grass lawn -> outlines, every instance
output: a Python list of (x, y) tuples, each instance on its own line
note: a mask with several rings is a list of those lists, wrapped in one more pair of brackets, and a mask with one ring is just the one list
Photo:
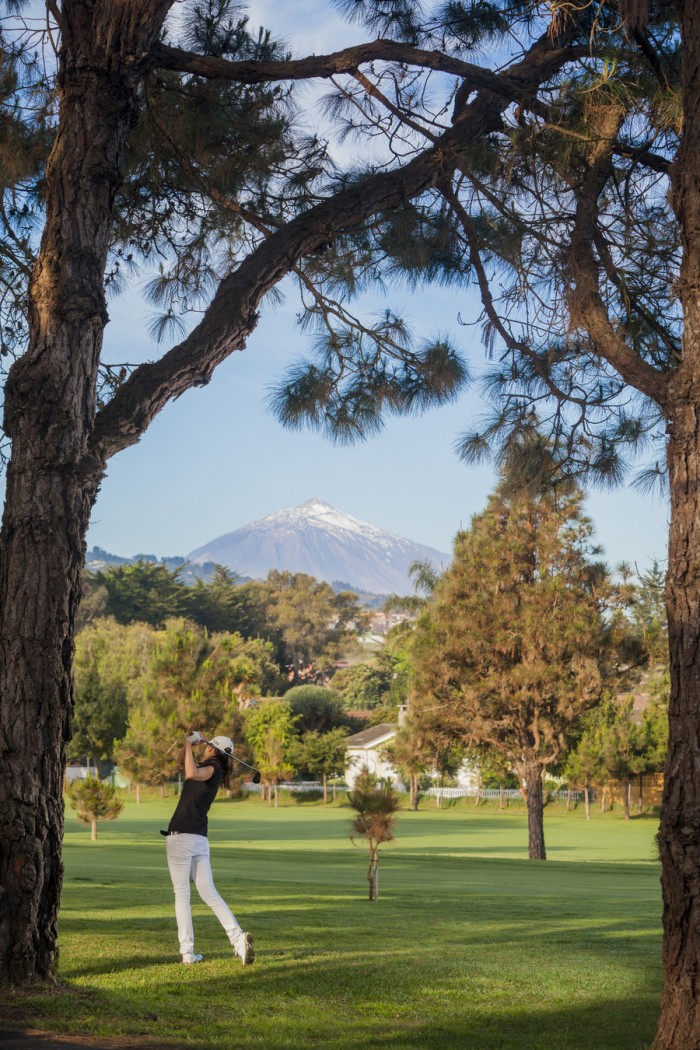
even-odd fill
[(547, 863), (527, 861), (526, 810), (463, 802), (439, 812), (426, 802), (418, 813), (401, 812), (396, 841), (382, 851), (379, 903), (367, 902), (366, 854), (348, 840), (349, 809), (316, 803), (288, 804), (275, 811), (257, 800), (216, 802), (209, 817), (214, 879), (242, 924), (256, 936), (257, 960), (243, 970), (213, 915), (193, 896), (196, 948), (206, 956), (201, 965), (186, 967), (179, 962), (171, 888), (160, 834), (175, 804), (169, 799), (130, 803), (116, 823), (101, 823), (97, 844), (67, 811), (59, 990), (19, 995), (10, 1006), (15, 1022), (60, 1032), (147, 1036), (195, 1048), (289, 1050), (310, 1047), (398, 1050), (643, 1050), (653, 1038), (661, 984), (659, 867), (654, 855), (655, 819), (596, 813), (588, 824), (580, 810), (568, 814), (551, 806), (546, 813)]

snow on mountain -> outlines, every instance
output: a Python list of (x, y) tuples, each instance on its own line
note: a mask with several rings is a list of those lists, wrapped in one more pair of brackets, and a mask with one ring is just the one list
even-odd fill
[(263, 579), (271, 569), (306, 573), (327, 582), (347, 581), (359, 590), (377, 594), (409, 594), (414, 591), (407, 570), (413, 561), (428, 559), (438, 567), (449, 565), (450, 558), (448, 554), (391, 534), (346, 514), (315, 497), (296, 507), (281, 510), (211, 541), (188, 555), (188, 561), (197, 564), (213, 562), (228, 566), (244, 576)]

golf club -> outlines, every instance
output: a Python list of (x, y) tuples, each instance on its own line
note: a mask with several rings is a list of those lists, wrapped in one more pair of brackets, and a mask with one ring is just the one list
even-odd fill
[(223, 754), (249, 769), (253, 772), (252, 782), (256, 784), (260, 783), (261, 779), (261, 773), (256, 769), (236, 756), (225, 751), (223, 751), (210, 741), (203, 737), (201, 742), (213, 747), (221, 753)]

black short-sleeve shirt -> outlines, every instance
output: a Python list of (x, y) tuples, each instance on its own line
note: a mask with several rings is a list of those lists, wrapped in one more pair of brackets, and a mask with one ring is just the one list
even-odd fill
[(179, 800), (168, 827), (168, 832), (175, 832), (207, 836), (208, 824), (208, 811), (215, 798), (223, 776), (223, 772), (219, 763), (215, 759), (201, 764), (201, 766), (211, 765), (214, 771), (211, 777), (205, 781), (190, 779), (185, 780)]

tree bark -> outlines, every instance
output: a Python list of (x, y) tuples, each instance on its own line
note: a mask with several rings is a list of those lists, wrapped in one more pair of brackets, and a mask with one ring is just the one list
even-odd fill
[(97, 820), (93, 818), (91, 822), (91, 841), (97, 841), (98, 836), (97, 831)]
[[(671, 512), (666, 600), (668, 616), (671, 685), (669, 707), (669, 738), (659, 836), (659, 849), (662, 863), (664, 988), (661, 1015), (653, 1050), (697, 1050), (700, 1046), (700, 922), (700, 779), (698, 775), (697, 743), (700, 714), (700, 424), (697, 407), (700, 402), (700, 375), (696, 386), (685, 391), (684, 403), (676, 412), (668, 446)], [(700, 323), (693, 335), (700, 347)], [(700, 283), (693, 292), (697, 303)], [(686, 339), (689, 320), (686, 316)]]
[(631, 819), (630, 806), (631, 782), (630, 778), (625, 778), (623, 781), (623, 796), (624, 818), (627, 822)]
[(522, 779), (525, 781), (528, 819), (528, 857), (532, 860), (546, 860), (543, 818), (544, 809), (543, 788), (543, 769), (541, 765), (533, 762), (524, 766)]
[(113, 202), (121, 177), (124, 144), (133, 122), (139, 76), (137, 60), (124, 65), (124, 49), (132, 59), (152, 46), (168, 6), (162, 0), (130, 1), (117, 5), (64, 4), (59, 78), (60, 110), (58, 129), (45, 176), (46, 218), (40, 251), (29, 289), (29, 349), (10, 369), (5, 392), (5, 428), (12, 441), (0, 545), (0, 753), (2, 760), (0, 794), (0, 983), (20, 985), (51, 977), (57, 946), (57, 918), (63, 872), (60, 854), (63, 825), (62, 781), (73, 702), (71, 673), (75, 617), (79, 601), (85, 535), (105, 464), (86, 454), (94, 419), (96, 378), (106, 314), (103, 286)]
[(700, 730), (700, 343), (700, 189), (697, 176), (697, 161), (700, 145), (700, 12), (694, 0), (676, 0), (682, 41), (681, 93), (684, 118), (683, 137), (672, 168), (673, 205), (680, 225), (682, 260), (678, 291), (684, 309), (683, 358), (672, 377), (667, 447), (670, 505), (668, 566), (665, 595), (668, 620), (670, 665), (669, 740), (658, 842), (662, 865), (664, 985), (660, 1020), (652, 1050), (697, 1050), (700, 1046), (700, 782), (698, 771), (698, 737)]
[(586, 820), (589, 821), (591, 818), (590, 805), (590, 790), (587, 782), (584, 787), (584, 793), (585, 815)]

